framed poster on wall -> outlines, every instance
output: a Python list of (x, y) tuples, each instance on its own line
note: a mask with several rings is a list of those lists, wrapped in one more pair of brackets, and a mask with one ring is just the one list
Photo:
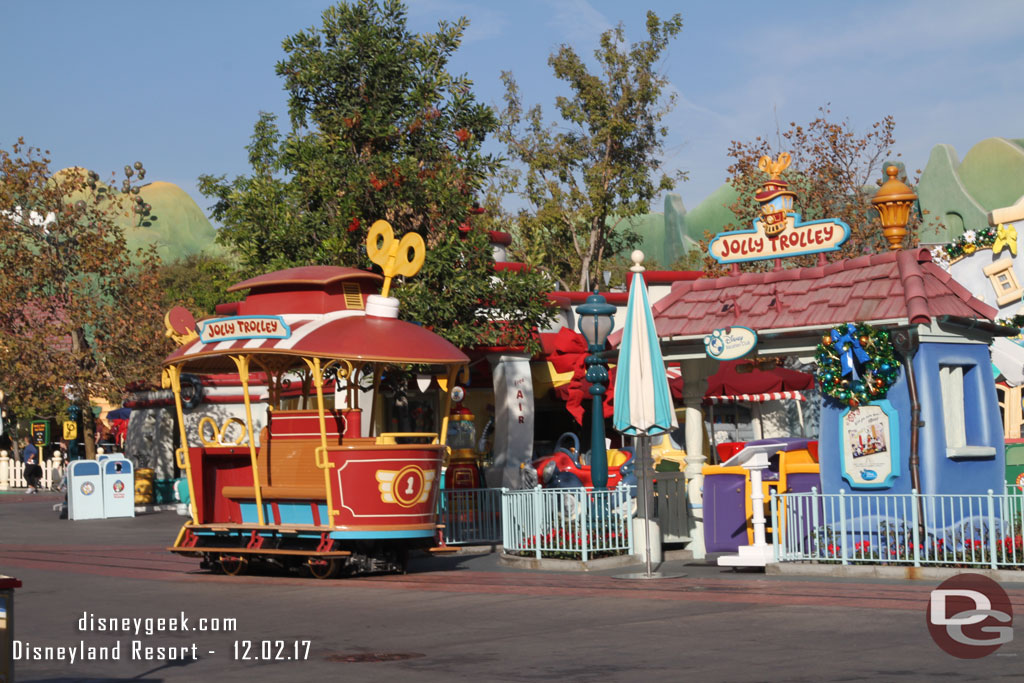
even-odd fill
[(842, 476), (854, 489), (878, 489), (891, 487), (893, 480), (900, 474), (899, 455), (899, 425), (897, 413), (889, 401), (881, 400), (845, 410), (840, 416), (840, 435)]

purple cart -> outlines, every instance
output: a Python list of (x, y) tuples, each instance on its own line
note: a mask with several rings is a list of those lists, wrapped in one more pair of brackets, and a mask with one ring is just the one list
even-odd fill
[[(747, 534), (748, 519), (746, 509), (748, 471), (737, 464), (737, 455), (719, 466), (709, 465), (704, 467), (703, 495), (704, 529), (706, 551), (710, 553), (735, 553), (741, 545), (748, 545)], [(780, 452), (809, 450), (810, 439), (802, 438), (777, 438), (751, 441), (745, 444), (745, 449), (754, 446), (766, 446), (774, 449), (775, 454), (771, 456), (769, 468), (762, 473), (763, 481), (779, 481)], [(809, 491), (813, 487), (821, 488), (819, 474), (808, 472), (786, 473), (786, 490), (779, 493)]]

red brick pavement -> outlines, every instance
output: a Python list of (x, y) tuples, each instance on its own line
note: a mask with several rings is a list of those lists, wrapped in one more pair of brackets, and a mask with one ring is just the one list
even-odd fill
[[(471, 594), (593, 597), (614, 599), (770, 605), (828, 606), (920, 611), (933, 587), (932, 582), (894, 583), (767, 577), (758, 575), (698, 576), (650, 581), (627, 581), (604, 575), (572, 573), (485, 571), (460, 569), (451, 571), (422, 571), (405, 575), (390, 575), (341, 579), (321, 584), (305, 577), (256, 575), (230, 577), (198, 570), (198, 559), (169, 554), (163, 546), (149, 546), (0, 544), (0, 557), (6, 571), (37, 570), (155, 581), (323, 586), (343, 590), (346, 586), (384, 590)], [(1007, 590), (1015, 607), (1024, 611), (1024, 588)]]

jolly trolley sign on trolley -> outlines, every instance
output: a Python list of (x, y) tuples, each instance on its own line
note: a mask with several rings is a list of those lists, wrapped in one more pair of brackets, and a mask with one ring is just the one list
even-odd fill
[[(398, 320), (398, 300), (387, 296), (393, 275), (413, 276), (423, 264), (426, 246), (415, 232), (396, 239), (389, 224), (380, 220), (370, 228), (367, 252), (385, 276), (350, 268), (314, 266), (269, 273), (235, 285), (228, 291), (249, 290), (243, 302), (220, 307), (228, 316), (197, 323), (179, 307), (167, 315), (168, 334), (180, 345), (164, 362), (164, 380), (174, 393), (182, 446), (177, 452), (178, 465), (188, 476), (191, 520), (183, 526), (171, 552), (202, 558), (202, 566), (236, 575), (254, 561), (307, 571), (318, 578), (363, 571), (402, 571), (410, 549), (440, 551), (436, 510), (451, 388), (469, 359), (456, 347), (420, 325)], [(413, 366), (436, 377), (444, 416), (437, 432), (385, 433), (380, 387), (384, 374), (408, 372)], [(243, 434), (231, 444), (220, 438), (228, 429), (205, 415), (191, 434), (187, 426), (181, 392), (183, 373), (238, 373), (246, 410)], [(253, 376), (267, 387), (267, 426), (256, 432), (249, 386)], [(288, 387), (302, 386), (302, 397), (292, 398)], [(372, 396), (360, 406), (361, 396), (372, 389)], [(383, 280), (382, 295), (375, 293)]]
[(759, 162), (759, 168), (770, 175), (754, 198), (761, 204), (761, 216), (753, 222), (753, 229), (720, 233), (709, 243), (708, 252), (719, 264), (730, 264), (830, 252), (838, 250), (851, 234), (849, 226), (836, 218), (802, 222), (799, 214), (792, 211), (796, 195), (779, 176), (791, 164), (791, 155), (782, 152), (776, 160), (764, 155)]

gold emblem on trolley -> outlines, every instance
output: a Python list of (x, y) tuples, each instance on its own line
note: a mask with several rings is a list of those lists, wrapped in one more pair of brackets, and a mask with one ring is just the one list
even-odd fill
[(410, 277), (418, 273), (425, 260), (425, 243), (419, 233), (411, 232), (407, 233), (399, 240), (395, 238), (392, 226), (387, 221), (378, 220), (371, 227), (367, 236), (367, 253), (371, 261), (381, 267), (385, 278), (381, 295), (387, 297), (389, 292), (391, 281), (394, 276), (399, 275)]
[(199, 335), (196, 331), (196, 323), (191, 313), (183, 307), (179, 306), (175, 306), (169, 311), (165, 315), (164, 321), (165, 325), (165, 336), (170, 338), (179, 346), (183, 346), (197, 339)]
[(408, 507), (427, 502), (430, 496), (432, 484), (435, 477), (435, 471), (425, 471), (416, 465), (408, 465), (400, 470), (378, 470), (375, 475), (378, 482), (382, 503), (394, 503), (404, 507)]

